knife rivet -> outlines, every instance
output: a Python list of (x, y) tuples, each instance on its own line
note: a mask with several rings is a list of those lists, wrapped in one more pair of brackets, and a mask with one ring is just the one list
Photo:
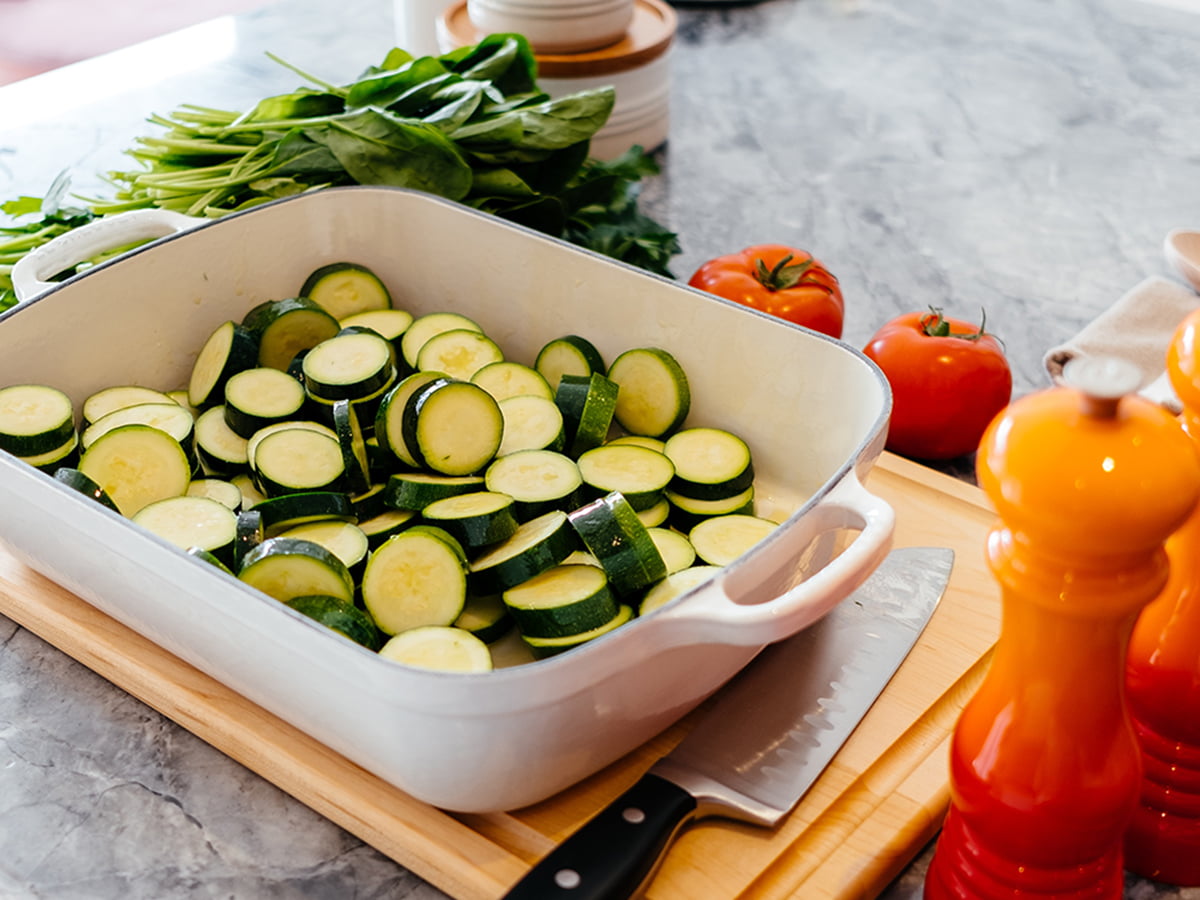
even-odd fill
[(557, 887), (566, 890), (576, 889), (581, 883), (582, 879), (578, 872), (572, 869), (559, 869), (554, 876), (554, 881)]
[(627, 807), (622, 812), (622, 818), (627, 822), (633, 824), (642, 824), (645, 820), (645, 814), (642, 809), (634, 807)]

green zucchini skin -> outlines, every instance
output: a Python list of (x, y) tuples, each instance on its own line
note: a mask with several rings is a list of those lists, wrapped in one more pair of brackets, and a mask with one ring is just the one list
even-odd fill
[(22, 384), (0, 389), (0, 449), (20, 458), (36, 457), (51, 453), (64, 446), (76, 433), (74, 404), (66, 394), (54, 388), (35, 384)]
[(308, 350), (325, 340), (336, 335), (340, 329), (337, 319), (315, 301), (302, 296), (264, 301), (250, 310), (240, 323), (255, 337), (259, 347), (258, 365), (285, 371), (298, 353)]
[(334, 554), (315, 542), (299, 539), (276, 537), (266, 540), (251, 549), (245, 556), (236, 577), (283, 603), (296, 597), (311, 594), (329, 594), (350, 603), (354, 600), (355, 585), (345, 564)]
[(588, 376), (563, 375), (556, 390), (555, 401), (563, 415), (568, 455), (576, 459), (587, 451), (600, 446), (606, 441), (617, 407), (619, 390), (617, 384), (599, 373), (594, 373)]
[(385, 638), (369, 614), (354, 605), (334, 596), (326, 595), (302, 595), (289, 600), (284, 604), (375, 653), (382, 648)]
[(597, 559), (608, 575), (610, 583), (619, 597), (634, 595), (667, 575), (666, 564), (652, 538), (634, 510), (619, 492), (613, 492), (570, 513), (568, 518), (583, 544)]
[(278, 532), (300, 524), (327, 519), (336, 519), (344, 521), (356, 521), (348, 495), (334, 491), (315, 491), (289, 494), (260, 501), (253, 505), (252, 509), (261, 515), (264, 529), (269, 536), (275, 536)]
[(581, 546), (565, 512), (555, 510), (523, 523), (511, 537), (478, 555), (470, 563), (471, 591), (481, 594), (499, 594), (559, 564)]
[(634, 616), (634, 609), (629, 604), (621, 604), (617, 613), (611, 620), (600, 627), (584, 633), (558, 637), (543, 638), (531, 636), (522, 637), (535, 658), (539, 660), (548, 658), (569, 650), (578, 647), (609, 633), (632, 620)]
[(217, 327), (202, 346), (193, 367), (186, 392), (188, 403), (194, 408), (202, 410), (222, 402), (226, 383), (235, 373), (258, 366), (259, 348), (258, 341), (254, 333), (243, 325), (230, 320)]
[(59, 466), (53, 474), (53, 478), (58, 481), (112, 510), (119, 513), (119, 509), (116, 504), (103, 488), (87, 475), (75, 468), (67, 466)]

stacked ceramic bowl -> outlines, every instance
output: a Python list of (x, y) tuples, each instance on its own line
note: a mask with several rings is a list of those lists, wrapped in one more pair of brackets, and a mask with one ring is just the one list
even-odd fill
[(650, 152), (667, 140), (669, 112), (669, 51), (677, 23), (673, 9), (661, 0), (459, 0), (448, 7), (438, 25), (438, 41), (443, 52), (474, 43), (490, 33), (512, 32), (524, 35), (537, 56), (540, 87), (555, 97), (587, 89), (610, 86), (615, 90), (615, 105), (608, 121), (592, 140), (591, 155), (599, 159), (613, 159), (635, 144)]

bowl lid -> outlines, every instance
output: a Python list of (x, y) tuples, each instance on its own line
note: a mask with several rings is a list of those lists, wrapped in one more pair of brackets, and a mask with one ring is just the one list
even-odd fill
[[(668, 49), (676, 31), (676, 15), (672, 7), (661, 0), (635, 0), (631, 23), (624, 36), (617, 42), (602, 48), (576, 53), (550, 54), (536, 54), (539, 76), (551, 78), (569, 78), (610, 74), (636, 68), (661, 56)], [(469, 17), (466, 0), (459, 0), (447, 7), (442, 20), (444, 34), (458, 47), (475, 44), (486, 35), (477, 30)]]

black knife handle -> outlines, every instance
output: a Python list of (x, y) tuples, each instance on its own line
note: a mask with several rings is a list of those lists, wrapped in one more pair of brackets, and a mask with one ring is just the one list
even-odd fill
[(541, 861), (505, 895), (506, 900), (623, 900), (634, 896), (652, 877), (664, 852), (676, 833), (693, 817), (697, 806), (696, 800), (680, 787), (658, 776), (647, 774), (606, 808), (586, 823)]

